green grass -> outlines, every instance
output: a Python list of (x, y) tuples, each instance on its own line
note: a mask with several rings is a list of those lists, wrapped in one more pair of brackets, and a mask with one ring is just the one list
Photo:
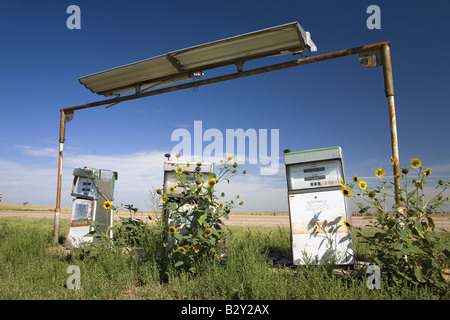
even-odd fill
[[(369, 290), (366, 286), (365, 272), (360, 272), (358, 276), (336, 276), (332, 266), (305, 266), (294, 268), (283, 266), (275, 266), (266, 259), (268, 253), (290, 254), (289, 229), (280, 227), (229, 227), (232, 235), (227, 241), (228, 250), (225, 261), (212, 260), (202, 266), (202, 271), (194, 276), (163, 264), (159, 251), (162, 242), (148, 235), (145, 241), (144, 250), (139, 254), (118, 252), (103, 252), (94, 257), (84, 255), (79, 250), (67, 251), (59, 245), (53, 245), (51, 240), (53, 225), (52, 219), (5, 217), (0, 219), (0, 299), (149, 299), (233, 299), (244, 300), (265, 299), (269, 300), (288, 299), (409, 299), (420, 300), (438, 298), (426, 289), (402, 288), (389, 287), (383, 283), (381, 290)], [(81, 273), (81, 290), (71, 290), (66, 287), (66, 282), (70, 274), (65, 273), (69, 265), (79, 266)], [(366, 257), (368, 248), (356, 240), (357, 257)], [(67, 236), (69, 228), (69, 222), (61, 220), (60, 235)]]

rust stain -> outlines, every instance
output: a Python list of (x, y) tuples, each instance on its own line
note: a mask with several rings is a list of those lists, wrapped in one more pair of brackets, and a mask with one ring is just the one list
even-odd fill
[(73, 220), (72, 219), (70, 226), (71, 227), (77, 227), (88, 226), (90, 225), (90, 221), (88, 220), (81, 221)]

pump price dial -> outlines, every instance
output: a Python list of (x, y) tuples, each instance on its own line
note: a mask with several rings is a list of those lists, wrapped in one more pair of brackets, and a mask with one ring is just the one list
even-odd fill
[(288, 166), (288, 185), (290, 190), (296, 190), (332, 186), (339, 184), (339, 180), (342, 176), (342, 166), (340, 160), (328, 160), (324, 161), (293, 164)]

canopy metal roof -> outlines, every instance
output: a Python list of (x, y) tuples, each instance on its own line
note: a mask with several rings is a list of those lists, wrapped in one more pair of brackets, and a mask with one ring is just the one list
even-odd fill
[(233, 64), (237, 65), (238, 71), (242, 71), (242, 66), (245, 61), (270, 56), (297, 53), (302, 53), (307, 49), (313, 52), (318, 51), (308, 32), (303, 29), (297, 21), (286, 24), (269, 28), (179, 50), (155, 57), (107, 70), (79, 78), (79, 82), (95, 93), (106, 96), (113, 96), (132, 91), (140, 92), (141, 90), (157, 86), (161, 86), (185, 80), (203, 75), (202, 71)]

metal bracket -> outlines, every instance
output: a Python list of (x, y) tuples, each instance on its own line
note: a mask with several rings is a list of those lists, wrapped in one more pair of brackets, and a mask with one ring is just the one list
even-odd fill
[(359, 54), (359, 61), (360, 65), (368, 67), (374, 67), (382, 65), (381, 56), (381, 54), (379, 50), (375, 50), (377, 51), (364, 52)]
[(239, 73), (243, 72), (243, 66), (245, 62), (244, 60), (240, 61), (239, 61), (235, 63), (235, 64), (237, 68), (237, 72)]
[(74, 111), (66, 111), (64, 114), (65, 118), (64, 119), (65, 122), (68, 122), (72, 120), (74, 116)]

